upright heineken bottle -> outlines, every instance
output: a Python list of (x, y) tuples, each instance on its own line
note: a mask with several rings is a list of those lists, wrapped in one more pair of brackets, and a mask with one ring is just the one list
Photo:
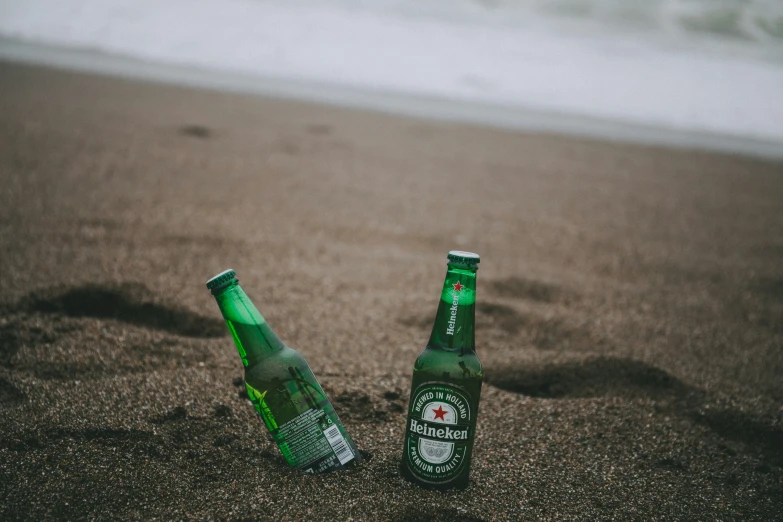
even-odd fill
[(248, 395), (289, 465), (314, 473), (340, 469), (353, 460), (361, 460), (360, 455), (302, 354), (283, 344), (239, 285), (234, 270), (227, 270), (210, 279), (207, 283), (225, 319), (244, 365), (244, 379)]
[(468, 484), (469, 469), (475, 432), (482, 378), (482, 366), (475, 352), (474, 333), (476, 276), (479, 260), (478, 254), (452, 250), (448, 255), (448, 267), (432, 332), (427, 346), (417, 359), (414, 366), (401, 472), (404, 478), (421, 486), (439, 489), (466, 488)]

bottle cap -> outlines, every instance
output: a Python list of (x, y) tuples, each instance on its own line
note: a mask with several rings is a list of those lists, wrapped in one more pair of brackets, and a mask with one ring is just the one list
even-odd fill
[(207, 289), (212, 290), (224, 286), (232, 281), (236, 278), (236, 272), (232, 269), (228, 269), (216, 275), (207, 281), (206, 284)]
[(449, 264), (471, 269), (476, 268), (480, 261), (480, 256), (475, 253), (463, 251), (458, 251), (454, 250), (449, 252), (447, 257)]

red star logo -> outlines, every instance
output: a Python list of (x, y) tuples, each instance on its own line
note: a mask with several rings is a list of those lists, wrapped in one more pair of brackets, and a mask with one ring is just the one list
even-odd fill
[(464, 288), (464, 285), (460, 285), (462, 284), (458, 281), (458, 282), (452, 285), (455, 291), (459, 292), (460, 291)]
[(442, 406), (439, 405), (439, 407), (436, 411), (435, 409), (432, 410), (435, 415), (434, 420), (442, 419), (445, 423), (445, 416), (447, 413), (447, 411), (442, 409)]

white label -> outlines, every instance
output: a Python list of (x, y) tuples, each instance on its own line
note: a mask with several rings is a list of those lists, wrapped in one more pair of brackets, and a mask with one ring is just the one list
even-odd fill
[(336, 425), (334, 425), (323, 432), (325, 436), (332, 447), (341, 464), (345, 464), (354, 458), (353, 453)]

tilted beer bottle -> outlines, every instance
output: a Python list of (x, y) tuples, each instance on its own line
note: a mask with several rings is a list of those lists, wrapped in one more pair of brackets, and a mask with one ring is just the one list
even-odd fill
[(217, 301), (243, 362), (245, 386), (250, 399), (272, 435), (288, 464), (308, 472), (318, 473), (342, 468), (351, 461), (361, 460), (358, 450), (342, 424), (325, 394), (302, 355), (282, 342), (267, 324), (265, 320), (240, 286), (233, 270), (227, 270), (215, 276), (206, 283)]
[(428, 344), (415, 361), (401, 469), (403, 477), (418, 485), (437, 489), (466, 488), (476, 426), (476, 421), (483, 374), (481, 364), (476, 354), (474, 336), (476, 275), (480, 259), (477, 254), (452, 250), (448, 255), (448, 267), (432, 332)]

